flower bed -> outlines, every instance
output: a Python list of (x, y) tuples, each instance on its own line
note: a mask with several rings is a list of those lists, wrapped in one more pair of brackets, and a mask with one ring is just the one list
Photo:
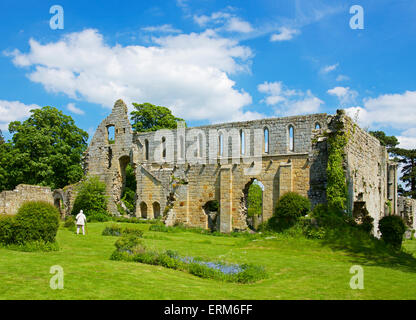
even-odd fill
[(108, 226), (103, 230), (102, 235), (105, 236), (119, 236), (128, 235), (130, 234), (140, 238), (143, 236), (143, 232), (140, 230), (132, 228), (127, 227), (123, 228), (118, 225), (115, 224)]

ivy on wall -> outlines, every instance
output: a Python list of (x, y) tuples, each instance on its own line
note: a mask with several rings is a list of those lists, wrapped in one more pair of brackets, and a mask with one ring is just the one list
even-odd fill
[(327, 140), (328, 145), (328, 149), (327, 178), (327, 187), (326, 191), (328, 207), (336, 210), (345, 211), (347, 204), (348, 192), (345, 172), (343, 166), (345, 154), (345, 150), (348, 140), (348, 134), (344, 129), (342, 121), (337, 120), (335, 131), (330, 133)]

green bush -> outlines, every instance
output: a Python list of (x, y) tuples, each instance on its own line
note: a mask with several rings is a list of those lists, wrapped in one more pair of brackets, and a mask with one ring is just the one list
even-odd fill
[(102, 235), (105, 236), (118, 236), (131, 235), (136, 237), (139, 238), (143, 237), (143, 231), (142, 231), (138, 229), (126, 227), (124, 228), (116, 224), (111, 224), (113, 225), (108, 226), (103, 230)]
[(384, 216), (379, 222), (379, 229), (381, 233), (381, 238), (385, 243), (390, 245), (396, 249), (400, 249), (406, 228), (405, 224), (402, 218), (398, 216)]
[(294, 192), (288, 192), (281, 197), (278, 201), (275, 211), (274, 215), (269, 220), (269, 224), (271, 229), (277, 231), (282, 231), (291, 227), (298, 221), (300, 217), (305, 216), (309, 212), (310, 208), (310, 204), (309, 200), (305, 197), (298, 194)]
[(0, 215), (0, 243), (6, 245), (11, 244), (15, 242), (15, 236), (17, 232), (17, 225), (14, 216), (2, 215)]
[(16, 215), (15, 220), (17, 227), (17, 233), (16, 231), (14, 242), (20, 244), (33, 241), (42, 240), (45, 242), (54, 242), (59, 226), (60, 213), (57, 208), (47, 202), (37, 201), (25, 202), (19, 209)]
[(107, 206), (106, 185), (100, 181), (98, 177), (94, 176), (90, 176), (89, 178), (79, 184), (78, 191), (73, 207), (71, 214), (75, 216), (82, 210), (86, 216), (88, 221), (107, 221), (110, 219), (104, 218), (109, 216), (107, 210)]
[(90, 222), (106, 222), (112, 220), (111, 215), (110, 217), (107, 213), (97, 212), (93, 212), (87, 217), (87, 221)]
[(35, 241), (29, 241), (24, 243), (18, 244), (11, 244), (4, 246), (8, 249), (17, 251), (28, 252), (33, 252), (40, 251), (44, 252), (59, 251), (59, 246), (57, 242), (46, 242), (42, 240), (37, 240)]

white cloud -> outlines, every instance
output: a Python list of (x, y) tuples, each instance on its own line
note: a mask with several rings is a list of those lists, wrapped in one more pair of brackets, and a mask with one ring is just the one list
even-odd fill
[(67, 109), (73, 113), (79, 115), (83, 115), (86, 113), (81, 109), (77, 108), (74, 103), (70, 103), (67, 105)]
[(8, 130), (8, 124), (13, 121), (20, 121), (30, 116), (30, 110), (39, 108), (41, 107), (35, 104), (27, 105), (21, 102), (17, 101), (10, 101), (0, 100), (0, 130)]
[(334, 87), (334, 88), (327, 91), (328, 94), (332, 95), (337, 97), (342, 107), (353, 104), (356, 104), (356, 99), (358, 95), (358, 92), (350, 89), (349, 87), (345, 87), (337, 86), (339, 87)]
[(354, 107), (360, 109), (360, 122), (365, 122), (369, 125), (388, 126), (400, 129), (404, 129), (411, 128), (416, 122), (416, 91), (407, 91), (402, 94), (387, 94), (381, 95), (375, 98), (370, 98), (364, 99), (364, 107)]
[(307, 90), (306, 93), (298, 90), (288, 89), (284, 86), (282, 82), (264, 82), (258, 86), (258, 91), (267, 95), (264, 101), (266, 104), (274, 107), (274, 111), (277, 116), (304, 114), (319, 112), (320, 107), (324, 102), (312, 94), (311, 90)]
[(300, 33), (300, 31), (295, 29), (285, 27), (281, 27), (280, 29), (279, 27), (279, 34), (272, 34), (270, 38), (271, 43), (272, 42), (279, 41), (285, 41), (290, 40), (296, 35)]
[(169, 33), (181, 33), (182, 31), (173, 27), (169, 24), (163, 24), (165, 25), (155, 26), (150, 26), (141, 28), (141, 30), (148, 32), (152, 32)]
[(254, 29), (249, 22), (244, 20), (232, 13), (225, 11), (213, 12), (210, 16), (204, 15), (194, 15), (193, 19), (199, 26), (204, 27), (209, 25), (213, 26), (217, 26), (217, 31), (223, 31), (243, 33), (249, 33), (254, 31)]
[(335, 70), (339, 65), (339, 63), (337, 63), (333, 65), (329, 65), (322, 68), (321, 71), (323, 73), (328, 73)]
[(111, 108), (117, 99), (123, 98), (128, 105), (132, 102), (149, 102), (170, 107), (176, 115), (190, 120), (207, 119), (213, 121), (232, 119), (236, 114), (243, 113), (242, 108), (250, 104), (252, 100), (250, 95), (242, 90), (235, 88), (235, 82), (229, 78), (230, 74), (248, 71), (252, 54), (250, 49), (233, 40), (221, 37), (211, 30), (200, 33), (184, 34), (153, 38), (153, 44), (147, 47), (135, 45), (129, 46), (116, 45), (112, 47), (105, 43), (101, 34), (97, 30), (88, 29), (83, 31), (65, 35), (59, 41), (43, 44), (31, 38), (29, 52), (23, 53), (16, 51), (12, 53), (14, 64), (19, 67), (31, 67), (28, 76), (31, 81), (42, 84), (47, 91), (65, 94), (71, 98), (99, 104)]

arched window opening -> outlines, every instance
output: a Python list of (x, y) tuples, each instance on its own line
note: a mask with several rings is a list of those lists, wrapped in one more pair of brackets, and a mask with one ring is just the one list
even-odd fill
[(241, 155), (244, 155), (245, 153), (245, 134), (243, 130), (240, 130), (240, 151)]
[(181, 135), (179, 139), (179, 153), (178, 151), (179, 157), (180, 159), (184, 159), (185, 158), (184, 154), (185, 156), (184, 140), (184, 137)]
[(156, 219), (160, 217), (160, 204), (158, 202), (154, 202), (153, 205), (153, 217)]
[(288, 129), (289, 133), (289, 151), (294, 151), (294, 128), (291, 124)]
[(223, 156), (224, 152), (223, 154), (224, 149), (223, 142), (224, 137), (222, 133), (220, 133), (219, 136), (219, 143), (218, 148), (219, 146), (218, 152), (219, 156)]
[(202, 134), (199, 134), (198, 137), (198, 157), (201, 158), (203, 157), (203, 138)]
[(108, 144), (114, 144), (115, 142), (115, 129), (114, 125), (111, 125), (107, 126), (107, 140)]
[(264, 151), (265, 153), (269, 153), (269, 132), (268, 128), (265, 128), (264, 131)]
[(149, 160), (149, 142), (146, 138), (145, 143), (145, 159), (146, 161)]
[(165, 159), (166, 157), (166, 138), (164, 137), (162, 137), (162, 158)]
[(315, 130), (317, 130), (321, 129), (321, 127), (320, 123), (317, 122), (315, 125)]
[(141, 217), (147, 219), (148, 215), (147, 217), (147, 204), (145, 202), (141, 202), (140, 205), (140, 207)]

